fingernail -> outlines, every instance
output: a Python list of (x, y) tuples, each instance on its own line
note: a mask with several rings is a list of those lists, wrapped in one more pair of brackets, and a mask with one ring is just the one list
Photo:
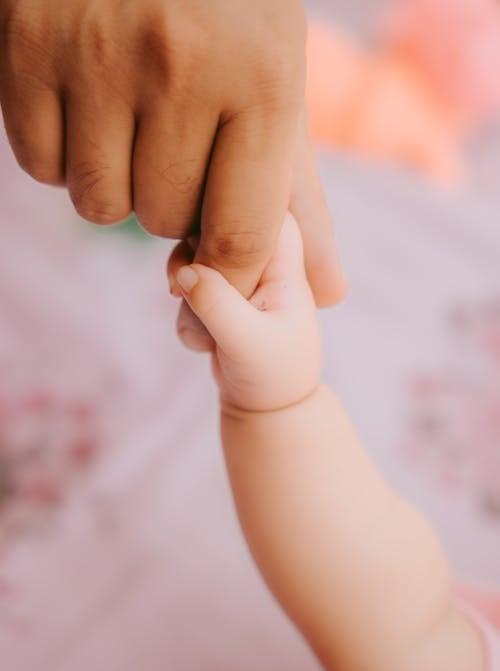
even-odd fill
[(199, 277), (192, 267), (188, 266), (184, 266), (177, 272), (176, 279), (178, 283), (185, 292), (189, 293), (198, 282), (199, 281)]
[(181, 297), (182, 293), (175, 277), (172, 273), (168, 275), (168, 280), (169, 284), (170, 294), (175, 297)]

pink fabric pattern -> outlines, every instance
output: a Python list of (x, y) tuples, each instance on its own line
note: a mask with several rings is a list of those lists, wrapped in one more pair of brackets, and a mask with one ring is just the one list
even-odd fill
[(481, 303), (460, 306), (450, 312), (448, 325), (449, 361), (443, 369), (434, 373), (416, 376), (410, 385), (410, 431), (404, 446), (405, 452), (412, 463), (433, 473), (442, 487), (451, 491), (458, 491), (475, 497), (483, 513), (492, 518), (500, 519), (500, 298)]

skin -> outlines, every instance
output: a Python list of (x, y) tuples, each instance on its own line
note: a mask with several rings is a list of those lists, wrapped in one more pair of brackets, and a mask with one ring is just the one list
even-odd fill
[(311, 283), (319, 306), (333, 304), (344, 295), (345, 284), (336, 255), (329, 216), (321, 192), (307, 134), (304, 108), (305, 48), (305, 23), (300, 0), (87, 0), (0, 0), (0, 99), (7, 135), (20, 166), (36, 179), (47, 184), (65, 184), (78, 213), (95, 223), (108, 224), (121, 220), (134, 210), (143, 226), (152, 234), (179, 239), (198, 233), (197, 260), (218, 269), (246, 296), (251, 294), (272, 253), (285, 211), (290, 208), (302, 226)]
[(177, 277), (184, 297), (208, 330), (205, 349), (211, 353), (214, 374), (220, 389), (222, 438), (229, 477), (242, 529), (260, 571), (279, 602), (309, 642), (325, 669), (338, 671), (483, 671), (487, 668), (480, 634), (453, 602), (448, 562), (430, 526), (419, 513), (390, 489), (368, 457), (334, 392), (320, 384), (320, 340), (314, 302), (304, 269), (300, 235), (294, 220), (287, 218), (276, 251), (251, 298), (247, 302), (218, 272), (197, 263), (177, 270)]

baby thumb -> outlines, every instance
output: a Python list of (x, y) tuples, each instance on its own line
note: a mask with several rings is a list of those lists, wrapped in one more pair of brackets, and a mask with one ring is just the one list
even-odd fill
[(181, 289), (184, 298), (192, 310), (198, 317), (219, 346), (229, 354), (230, 351), (237, 352), (242, 342), (247, 339), (260, 313), (217, 271), (201, 264), (196, 263), (191, 265), (180, 268), (176, 275), (177, 282)]

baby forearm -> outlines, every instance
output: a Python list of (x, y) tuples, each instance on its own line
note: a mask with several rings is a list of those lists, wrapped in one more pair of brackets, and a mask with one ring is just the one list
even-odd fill
[(343, 409), (329, 389), (321, 387), (304, 402), (283, 410), (269, 413), (243, 413), (228, 407), (222, 410), (222, 431), (227, 465), (241, 524), (258, 566), (276, 596), (328, 669), (403, 671), (466, 671), (481, 669), (480, 645), (471, 631), (460, 648), (456, 644), (455, 629), (468, 632), (466, 624), (452, 611), (447, 563), (429, 527), (418, 514), (392, 494), (362, 449)]

